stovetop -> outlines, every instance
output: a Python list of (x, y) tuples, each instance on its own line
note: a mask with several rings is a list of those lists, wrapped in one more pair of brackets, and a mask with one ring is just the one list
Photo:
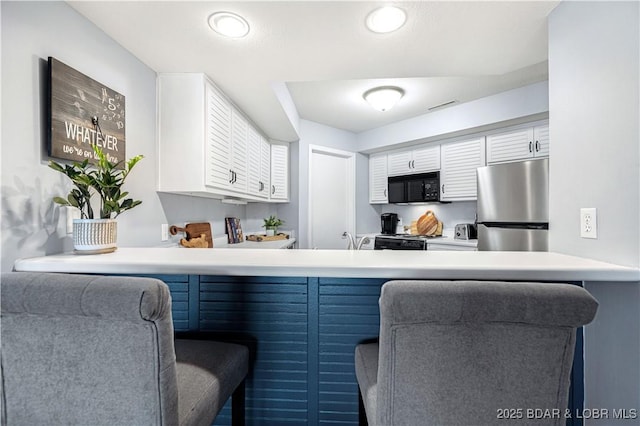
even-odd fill
[(408, 239), (412, 240), (429, 239), (443, 238), (443, 236), (414, 235), (408, 234), (380, 234), (375, 236), (377, 237), (375, 238), (380, 238), (403, 239)]

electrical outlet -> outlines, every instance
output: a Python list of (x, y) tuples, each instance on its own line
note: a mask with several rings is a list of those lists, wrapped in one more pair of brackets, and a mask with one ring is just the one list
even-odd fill
[(169, 238), (169, 229), (168, 224), (161, 224), (161, 241), (167, 241)]
[(79, 209), (75, 207), (67, 206), (66, 209), (66, 233), (68, 234), (72, 234), (73, 232), (73, 220), (76, 219), (80, 219), (81, 217), (80, 211)]
[(597, 239), (597, 219), (596, 208), (580, 208), (580, 236), (583, 238), (588, 238)]

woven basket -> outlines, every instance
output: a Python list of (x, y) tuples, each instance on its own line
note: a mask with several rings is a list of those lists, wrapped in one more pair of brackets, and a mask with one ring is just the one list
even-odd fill
[(74, 249), (77, 254), (97, 254), (114, 252), (117, 248), (117, 221), (114, 219), (74, 219), (73, 224), (73, 231)]

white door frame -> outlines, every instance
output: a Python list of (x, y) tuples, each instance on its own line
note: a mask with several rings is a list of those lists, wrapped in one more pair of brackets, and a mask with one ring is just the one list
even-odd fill
[(332, 155), (348, 159), (348, 169), (347, 171), (349, 178), (346, 183), (348, 195), (348, 202), (346, 207), (347, 211), (347, 218), (348, 228), (346, 231), (351, 233), (355, 239), (356, 206), (355, 199), (356, 167), (356, 153), (317, 145), (309, 145), (308, 189), (308, 198), (307, 207), (308, 213), (307, 240), (310, 248), (313, 248), (313, 237), (312, 226), (313, 212), (311, 207), (313, 194), (311, 189), (313, 172), (314, 167), (313, 162), (313, 154), (318, 153)]

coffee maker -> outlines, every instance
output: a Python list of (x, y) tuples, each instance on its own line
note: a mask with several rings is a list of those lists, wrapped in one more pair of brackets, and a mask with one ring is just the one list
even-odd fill
[(395, 235), (397, 227), (398, 221), (398, 215), (395, 213), (383, 213), (381, 216), (381, 233), (385, 235)]

